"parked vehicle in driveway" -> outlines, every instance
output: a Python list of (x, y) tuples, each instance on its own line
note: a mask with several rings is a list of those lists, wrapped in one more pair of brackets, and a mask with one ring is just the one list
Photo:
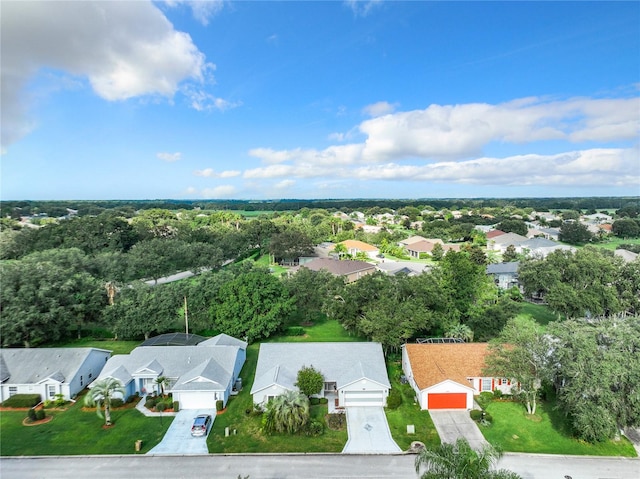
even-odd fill
[(211, 415), (198, 415), (194, 420), (191, 430), (191, 435), (196, 437), (206, 435), (212, 423), (212, 419)]

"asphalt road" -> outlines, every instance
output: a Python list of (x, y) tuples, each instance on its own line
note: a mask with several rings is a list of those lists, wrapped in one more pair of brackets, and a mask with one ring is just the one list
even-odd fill
[[(1, 479), (70, 478), (85, 478), (118, 479), (143, 475), (150, 478), (191, 479), (200, 478), (235, 479), (249, 475), (251, 479), (333, 479), (344, 478), (367, 479), (406, 479), (417, 478), (413, 464), (415, 455), (357, 455), (309, 454), (305, 455), (261, 455), (153, 456), (147, 455), (72, 457), (3, 458), (0, 462), (0, 475)], [(514, 454), (506, 454), (498, 466), (508, 468), (518, 473), (525, 479), (565, 479), (568, 475), (573, 479), (637, 479), (640, 475), (640, 459)]]

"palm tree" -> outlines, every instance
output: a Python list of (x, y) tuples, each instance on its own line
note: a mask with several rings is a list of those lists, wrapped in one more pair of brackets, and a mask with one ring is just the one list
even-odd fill
[(159, 387), (160, 390), (158, 391), (162, 397), (165, 393), (165, 387), (168, 383), (168, 378), (164, 376), (158, 376), (160, 377), (156, 378), (155, 382)]
[(111, 425), (111, 416), (110, 414), (111, 402), (115, 394), (119, 393), (124, 397), (125, 391), (123, 385), (119, 380), (109, 377), (94, 382), (91, 388), (85, 398), (85, 405), (91, 407), (96, 407), (96, 412), (99, 417), (103, 417), (101, 410), (102, 406), (104, 409), (105, 425)]
[(522, 479), (515, 472), (504, 469), (496, 470), (492, 468), (503, 454), (488, 444), (476, 452), (469, 444), (466, 439), (460, 438), (454, 444), (444, 443), (434, 449), (424, 449), (417, 455), (415, 463), (416, 471), (419, 475), (424, 467), (426, 469), (419, 478), (423, 479)]
[(307, 424), (309, 417), (309, 400), (305, 395), (295, 391), (286, 391), (286, 392), (274, 398), (267, 406), (265, 423), (264, 425), (267, 432), (280, 432), (294, 433), (298, 431)]

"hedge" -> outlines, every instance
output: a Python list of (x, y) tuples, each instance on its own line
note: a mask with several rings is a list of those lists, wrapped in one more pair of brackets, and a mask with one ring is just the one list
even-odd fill
[(40, 394), (15, 394), (3, 402), (2, 405), (4, 407), (27, 408), (33, 407), (37, 405), (41, 402), (41, 398)]

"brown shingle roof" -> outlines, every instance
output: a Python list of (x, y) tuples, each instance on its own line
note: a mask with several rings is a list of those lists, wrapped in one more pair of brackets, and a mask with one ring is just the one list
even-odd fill
[(506, 233), (500, 230), (493, 230), (486, 233), (486, 237), (487, 239), (491, 239), (498, 236), (506, 234)]
[(485, 366), (485, 358), (488, 353), (488, 343), (442, 343), (430, 344), (406, 344), (405, 348), (411, 365), (414, 379), (420, 390), (430, 387), (447, 379), (451, 380), (470, 387), (468, 377), (482, 377), (482, 370)]
[(367, 252), (378, 251), (378, 248), (367, 243), (357, 240), (346, 240), (341, 242), (348, 250), (352, 249), (356, 249), (358, 250)]

